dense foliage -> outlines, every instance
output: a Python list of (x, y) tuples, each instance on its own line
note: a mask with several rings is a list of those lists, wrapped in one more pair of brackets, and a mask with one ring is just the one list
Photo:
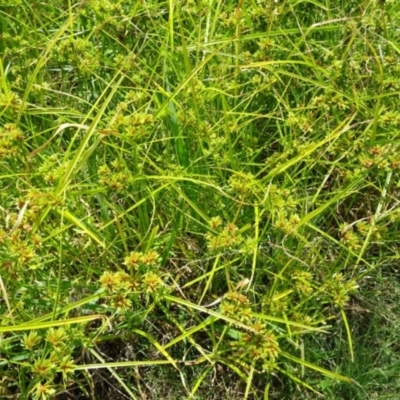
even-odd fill
[[(356, 371), (352, 366), (373, 368), (379, 356), (375, 333), (386, 328), (377, 314), (378, 296), (389, 286), (381, 284), (395, 268), (399, 256), (400, 202), (400, 82), (400, 6), (397, 1), (229, 0), (81, 0), (25, 1), (0, 1), (0, 262), (0, 376), (1, 398), (94, 398), (307, 399), (320, 395), (350, 399), (391, 395), (397, 390)], [(397, 280), (393, 277), (386, 303), (396, 302)], [(363, 349), (371, 348), (369, 359)]]

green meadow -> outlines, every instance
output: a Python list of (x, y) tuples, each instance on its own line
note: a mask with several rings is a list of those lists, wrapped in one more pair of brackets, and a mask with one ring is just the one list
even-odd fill
[(0, 399), (275, 400), (331, 400), (400, 399), (400, 1), (385, 0), (0, 0)]

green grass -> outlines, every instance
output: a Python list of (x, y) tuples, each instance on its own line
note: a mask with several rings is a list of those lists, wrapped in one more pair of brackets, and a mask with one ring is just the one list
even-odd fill
[(396, 399), (399, 388), (398, 363), (399, 239), (400, 137), (399, 133), (400, 7), (395, 1), (220, 0), (114, 1), (109, 0), (33, 2), (12, 0), (0, 3), (0, 321), (0, 397), (24, 399), (68, 398), (235, 399)]

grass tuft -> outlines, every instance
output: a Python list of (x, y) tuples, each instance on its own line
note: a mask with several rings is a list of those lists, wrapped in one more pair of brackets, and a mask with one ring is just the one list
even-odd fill
[(394, 1), (239, 0), (112, 1), (108, 0), (34, 2), (11, 0), (0, 2), (0, 354), (0, 397), (26, 399), (68, 398), (197, 399), (390, 399), (398, 398), (398, 309), (400, 286), (397, 276), (400, 190), (399, 38), (400, 5)]

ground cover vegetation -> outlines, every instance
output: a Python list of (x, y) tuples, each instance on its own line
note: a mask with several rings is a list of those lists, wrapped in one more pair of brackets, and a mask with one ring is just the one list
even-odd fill
[(399, 203), (400, 141), (400, 6), (398, 1), (358, 0), (109, 0), (55, 0), (51, 1), (1, 0), (0, 5), (0, 321), (0, 397), (24, 399), (318, 399), (395, 399), (399, 390), (398, 356), (400, 283), (398, 276), (400, 213)]

